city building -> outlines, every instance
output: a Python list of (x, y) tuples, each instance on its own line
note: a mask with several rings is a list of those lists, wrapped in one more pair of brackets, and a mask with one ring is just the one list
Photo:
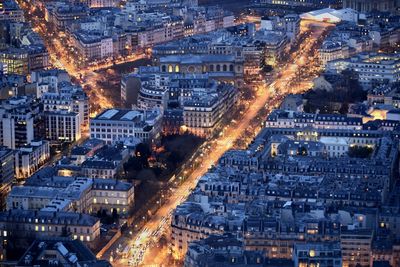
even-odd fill
[(284, 53), (285, 48), (286, 48), (288, 43), (288, 39), (286, 35), (281, 32), (275, 31), (261, 30), (257, 31), (254, 38), (257, 43), (263, 47), (264, 55), (264, 64), (269, 65), (275, 67), (281, 59)]
[(364, 266), (370, 266), (371, 262), (371, 247), (373, 235), (373, 231), (370, 229), (346, 229), (341, 232), (341, 236), (340, 238), (341, 242), (342, 256), (343, 266), (355, 266), (359, 265)]
[(80, 18), (85, 18), (88, 14), (88, 6), (81, 4), (77, 4), (66, 2), (50, 2), (45, 4), (45, 18), (47, 22), (51, 23), (59, 30), (64, 30), (67, 24), (71, 22)]
[(319, 53), (319, 57), (323, 66), (324, 66), (328, 63), (327, 62), (339, 59), (344, 59), (349, 57), (349, 47), (346, 45), (339, 42), (325, 41), (322, 46), (318, 51)]
[(283, 100), (280, 106), (280, 109), (288, 111), (299, 112), (303, 112), (304, 110), (303, 98), (302, 95), (296, 94), (288, 94)]
[(6, 65), (7, 67), (7, 72), (10, 73), (23, 75), (27, 75), (29, 72), (29, 65), (28, 63), (29, 59), (29, 55), (27, 50), (10, 47), (10, 48), (2, 50), (0, 50), (0, 61), (1, 63)]
[(15, 155), (15, 179), (25, 179), (29, 177), (33, 174), (50, 159), (50, 149), (49, 142), (44, 140), (33, 140), (30, 144), (19, 148)]
[(362, 53), (348, 59), (340, 59), (328, 62), (326, 69), (329, 72), (339, 73), (346, 69), (352, 70), (358, 73), (359, 77), (359, 81), (361, 85), (367, 89), (369, 89), (381, 84), (398, 82), (400, 80), (399, 71), (399, 56), (396, 54), (386, 54), (366, 53)]
[(88, 127), (89, 121), (89, 98), (80, 86), (77, 86), (67, 82), (62, 82), (57, 85), (57, 92), (50, 92), (42, 93), (41, 97), (41, 101), (43, 104), (43, 110), (51, 112), (58, 111), (64, 111), (73, 112), (79, 114), (79, 120), (82, 127)]
[(24, 22), (24, 16), (23, 11), (14, 0), (6, 0), (1, 3), (0, 21), (9, 20), (17, 22)]
[(332, 6), (336, 6), (342, 1), (334, 0), (321, 1), (315, 0), (288, 0), (284, 1), (280, 0), (260, 0), (260, 4), (265, 5), (276, 5), (284, 7), (300, 7), (317, 9), (320, 8), (326, 8)]
[(302, 244), (298, 243), (294, 245), (293, 260), (295, 266), (304, 267), (310, 266), (314, 266), (329, 267), (327, 266), (336, 267), (342, 267), (342, 253), (341, 248), (339, 243), (330, 243), (318, 243)]
[(211, 137), (215, 130), (226, 114), (233, 110), (238, 99), (238, 93), (235, 87), (227, 84), (219, 84), (213, 89), (195, 89), (190, 92), (190, 96), (182, 96), (183, 118), (183, 126), (188, 131), (196, 135), (204, 137)]
[(343, 21), (359, 22), (358, 21), (359, 17), (359, 13), (351, 8), (343, 9), (338, 10), (330, 8), (324, 8), (326, 9), (315, 10), (305, 13), (301, 14), (300, 17), (305, 20), (310, 20), (322, 22), (333, 23), (339, 23)]
[(44, 121), (43, 121), (40, 103), (38, 100), (27, 97), (14, 97), (2, 101), (0, 106), (1, 126), (2, 132), (1, 136), (2, 145), (6, 146), (12, 149), (27, 145), (34, 140), (45, 138), (44, 131)]
[(141, 84), (140, 89), (138, 94), (137, 105), (140, 109), (151, 109), (156, 108), (161, 110), (161, 112), (167, 108), (169, 92), (168, 93), (169, 85), (169, 79), (168, 75), (150, 74), (146, 75), (141, 75), (140, 80)]
[(7, 198), (7, 210), (27, 210), (61, 212), (73, 212), (91, 214), (95, 214), (99, 211), (104, 211), (110, 214), (115, 211), (122, 216), (127, 216), (134, 205), (134, 186), (129, 183), (111, 179), (76, 177), (64, 177), (58, 176), (40, 177), (37, 176), (29, 178), (23, 186), (14, 186), (9, 194)]
[(1, 233), (0, 237), (2, 241), (13, 239), (14, 240), (25, 244), (31, 240), (49, 237), (63, 237), (68, 236), (73, 239), (78, 239), (90, 245), (90, 243), (95, 241), (100, 235), (100, 219), (85, 214), (81, 214), (73, 212), (38, 211), (14, 209), (11, 210), (0, 212), (0, 225)]
[(81, 240), (71, 240), (67, 238), (56, 238), (54, 239), (43, 239), (35, 240), (24, 253), (15, 266), (19, 267), (36, 266), (61, 265), (64, 266), (85, 266), (108, 267), (112, 267), (109, 262), (102, 260), (98, 260), (88, 247), (87, 248)]
[(0, 169), (0, 179), (1, 184), (0, 193), (0, 206), (2, 210), (5, 208), (5, 199), (11, 189), (11, 184), (14, 179), (14, 163), (15, 165), (14, 151), (5, 147), (0, 147), (0, 160), (1, 164)]
[(47, 70), (33, 71), (30, 77), (31, 84), (38, 88), (38, 92), (35, 96), (39, 97), (46, 92), (51, 92), (58, 93), (59, 89), (58, 85), (65, 83), (70, 83), (71, 79), (69, 75), (65, 70), (57, 69), (51, 69)]
[(220, 235), (210, 235), (208, 238), (191, 243), (186, 254), (184, 264), (185, 267), (216, 266), (214, 267), (221, 266), (235, 265), (242, 266), (271, 266), (266, 264), (268, 262), (262, 252), (256, 251), (247, 251), (243, 248), (243, 244), (236, 237), (228, 235), (218, 236)]
[(95, 117), (90, 120), (90, 130), (91, 138), (95, 138), (103, 140), (109, 144), (121, 141), (127, 138), (134, 137), (139, 139), (144, 142), (150, 142), (156, 140), (159, 136), (161, 129), (161, 113), (157, 110), (146, 110), (136, 109), (132, 110), (112, 109), (107, 109)]
[(114, 49), (113, 42), (111, 36), (106, 36), (99, 32), (94, 32), (75, 32), (72, 36), (73, 41), (76, 48), (78, 52), (83, 59), (83, 60), (88, 62), (96, 60), (102, 60), (113, 56), (114, 54), (113, 47)]
[(208, 74), (210, 78), (220, 81), (229, 83), (233, 82), (237, 86), (241, 86), (243, 83), (243, 60), (233, 55), (188, 55), (183, 55), (160, 57), (160, 67), (161, 73), (180, 74)]
[(79, 113), (71, 112), (64, 110), (58, 111), (45, 111), (44, 113), (46, 129), (46, 138), (50, 140), (53, 143), (57, 144), (66, 142), (71, 143), (77, 141), (81, 138), (81, 124), (80, 117)]
[(396, 11), (395, 10), (396, 2), (395, 0), (385, 0), (381, 1), (367, 0), (343, 0), (343, 7), (346, 8), (351, 8), (358, 11), (362, 13), (365, 13), (373, 11), (392, 12)]

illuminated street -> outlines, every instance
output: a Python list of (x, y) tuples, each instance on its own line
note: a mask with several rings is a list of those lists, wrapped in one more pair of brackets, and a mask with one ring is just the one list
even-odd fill
[(96, 71), (109, 68), (114, 65), (119, 64), (136, 61), (145, 57), (144, 53), (133, 54), (125, 57), (121, 57), (103, 62), (95, 62), (83, 67), (76, 67), (83, 64), (79, 63), (79, 57), (75, 53), (73, 46), (69, 44), (69, 40), (63, 32), (52, 32), (44, 18), (34, 15), (36, 8), (28, 1), (20, 0), (19, 3), (25, 12), (29, 21), (32, 23), (34, 30), (42, 36), (50, 55), (50, 63), (55, 67), (61, 69), (65, 69), (69, 74), (71, 76), (78, 80), (80, 84), (87, 92), (90, 97), (91, 107), (91, 115), (94, 116), (99, 112), (98, 106), (102, 109), (113, 107), (118, 104), (104, 94), (106, 88), (101, 88), (98, 84), (98, 82), (105, 81), (105, 77), (100, 76)]
[[(174, 189), (172, 194), (161, 207), (142, 228), (139, 232), (133, 234), (129, 240), (125, 237), (120, 239), (118, 242), (123, 248), (130, 247), (127, 251), (129, 256), (122, 259), (118, 258), (114, 259), (115, 266), (120, 266), (148, 264), (155, 264), (154, 259), (157, 259), (157, 263), (161, 265), (167, 259), (163, 258), (169, 254), (165, 251), (158, 251), (155, 256), (153, 251), (149, 253), (151, 246), (155, 246), (161, 237), (169, 228), (169, 218), (176, 206), (180, 204), (191, 193), (191, 189), (195, 187), (199, 178), (228, 150), (234, 146), (235, 141), (244, 137), (249, 142), (254, 136), (242, 136), (247, 130), (256, 134), (260, 128), (260, 121), (253, 123), (253, 119), (257, 117), (260, 112), (270, 111), (279, 105), (284, 95), (291, 93), (300, 93), (309, 89), (312, 84), (312, 80), (318, 72), (319, 67), (315, 51), (323, 40), (322, 36), (330, 26), (329, 24), (319, 24), (304, 22), (301, 27), (304, 34), (310, 34), (300, 46), (299, 52), (295, 56), (290, 59), (288, 64), (280, 67), (281, 71), (277, 72), (275, 81), (268, 85), (257, 88), (257, 94), (253, 102), (248, 103), (248, 109), (241, 118), (227, 126), (221, 135), (217, 139), (206, 142), (203, 146), (202, 157), (193, 160), (200, 162), (200, 166), (190, 173), (187, 179), (178, 188)], [(308, 78), (301, 82), (296, 82), (296, 74), (301, 70), (303, 76)], [(108, 259), (109, 252), (103, 256)]]

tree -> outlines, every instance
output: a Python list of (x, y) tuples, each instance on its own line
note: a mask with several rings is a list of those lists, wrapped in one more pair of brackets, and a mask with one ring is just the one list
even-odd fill
[(141, 161), (136, 157), (130, 157), (127, 162), (125, 162), (123, 166), (124, 166), (124, 170), (126, 174), (131, 173), (129, 172), (139, 171), (143, 169), (143, 166)]
[(114, 208), (112, 211), (112, 217), (114, 222), (115, 222), (119, 219), (119, 215), (117, 211), (118, 210)]
[(351, 148), (350, 146), (348, 153), (349, 157), (358, 158), (367, 158), (372, 154), (373, 150), (373, 148), (368, 146), (352, 146)]
[(104, 218), (108, 217), (107, 216), (107, 211), (104, 209), (102, 209), (101, 213), (101, 217)]
[(136, 148), (135, 153), (136, 157), (138, 158), (142, 165), (142, 167), (148, 167), (148, 159), (151, 155), (151, 149), (149, 145), (144, 143), (140, 143)]
[(298, 148), (298, 155), (303, 156), (307, 156), (308, 154), (308, 152), (306, 148), (302, 146)]

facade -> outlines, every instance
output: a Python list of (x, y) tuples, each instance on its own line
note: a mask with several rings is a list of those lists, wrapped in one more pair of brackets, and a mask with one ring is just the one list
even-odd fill
[(358, 264), (362, 266), (370, 266), (371, 262), (371, 248), (373, 233), (372, 229), (354, 230), (348, 229), (341, 232), (341, 239), (342, 257), (343, 265), (348, 267), (355, 266)]
[(110, 144), (119, 141), (126, 139), (124, 138), (135, 137), (145, 142), (148, 141), (152, 141), (157, 139), (161, 130), (161, 116), (159, 110), (143, 110), (139, 109), (131, 110), (108, 109), (103, 112), (94, 118), (90, 120), (90, 126), (91, 138), (101, 139)]
[(0, 50), (0, 63), (1, 63), (7, 66), (7, 73), (13, 74), (28, 75), (32, 71), (43, 69), (49, 67), (49, 56), (48, 52), (42, 44), (38, 45), (22, 46), (21, 48), (11, 47), (6, 49)]
[(288, 0), (284, 1), (280, 0), (260, 0), (260, 3), (266, 5), (275, 5), (290, 6), (299, 7), (314, 8), (318, 9), (319, 8), (323, 8), (331, 6), (337, 6), (340, 1), (335, 0), (321, 1), (323, 2), (316, 0)]
[(211, 267), (235, 265), (242, 266), (272, 266), (267, 264), (268, 262), (262, 252), (256, 251), (248, 251), (244, 249), (242, 242), (237, 239), (236, 237), (228, 235), (213, 235), (205, 239), (193, 242), (189, 247), (188, 251), (186, 254), (184, 264), (185, 267), (194, 267), (209, 266)]
[(319, 57), (323, 66), (324, 66), (328, 63), (327, 62), (339, 59), (344, 59), (349, 57), (349, 47), (339, 42), (326, 41), (318, 51), (319, 53)]
[(400, 63), (399, 56), (394, 54), (390, 55), (379, 54), (369, 53), (363, 53), (348, 59), (340, 59), (332, 61), (328, 63), (326, 68), (328, 72), (334, 72), (338, 73), (346, 69), (352, 70), (358, 73), (359, 77), (359, 81), (361, 85), (367, 89), (369, 89), (381, 84), (398, 82), (400, 80), (399, 61)]
[(87, 6), (83, 5), (74, 4), (65, 2), (52, 2), (50, 3), (46, 3), (45, 8), (45, 17), (46, 21), (51, 23), (59, 30), (64, 30), (67, 24), (71, 22), (80, 18), (85, 18), (88, 14)]
[(161, 112), (167, 108), (169, 92), (168, 93), (169, 85), (169, 77), (166, 75), (152, 74), (147, 75), (142, 75), (140, 78), (141, 83), (140, 90), (138, 94), (137, 105), (140, 109), (151, 109), (156, 108), (161, 110)]
[(0, 21), (9, 20), (17, 22), (24, 22), (24, 16), (23, 11), (14, 0), (5, 0), (7, 1), (2, 1), (0, 8), (1, 9), (0, 16)]
[(288, 43), (288, 39), (286, 35), (281, 32), (261, 30), (261, 31), (256, 32), (255, 37), (255, 42), (259, 43), (263, 47), (264, 55), (264, 65), (276, 66), (283, 56), (285, 48), (286, 48)]
[(301, 20), (299, 16), (295, 14), (289, 14), (284, 16), (285, 28), (286, 34), (291, 41), (297, 40), (296, 39), (297, 37), (300, 32), (300, 22)]
[(5, 208), (5, 199), (7, 195), (11, 189), (11, 184), (14, 179), (14, 164), (15, 162), (14, 153), (12, 150), (5, 147), (0, 147), (0, 162), (2, 163), (0, 167), (0, 177), (1, 181), (0, 196), (0, 206), (2, 210)]
[(323, 8), (325, 9), (314, 10), (300, 15), (301, 18), (307, 20), (311, 20), (321, 22), (333, 23), (335, 24), (339, 23), (343, 21), (348, 21), (352, 22), (357, 23), (359, 18), (359, 13), (356, 11), (350, 8), (340, 9), (339, 10), (331, 8)]
[(98, 32), (75, 32), (73, 35), (74, 44), (82, 58), (88, 62), (95, 60), (102, 60), (113, 56), (114, 54), (113, 45), (113, 41), (111, 37), (102, 35), (102, 33)]
[(344, 115), (324, 114), (315, 114), (289, 111), (275, 110), (268, 117), (265, 123), (266, 127), (275, 128), (299, 128), (310, 127), (318, 129), (334, 129), (361, 130), (363, 127), (363, 123), (361, 118), (355, 118), (348, 116)]
[(84, 161), (81, 166), (81, 170), (82, 174), (86, 177), (93, 178), (99, 178), (112, 179), (116, 178), (116, 177), (118, 170), (118, 166), (115, 162), (109, 161), (93, 160), (89, 159), (89, 160)]
[(0, 213), (0, 220), (1, 238), (3, 241), (8, 239), (21, 240), (21, 242), (26, 242), (33, 239), (38, 239), (42, 237), (56, 237), (69, 236), (74, 239), (78, 239), (87, 243), (93, 242), (100, 236), (100, 220), (94, 217), (84, 214), (80, 214), (72, 212), (55, 212), (43, 211), (21, 210), (16, 209), (3, 212)]
[(294, 244), (293, 261), (295, 266), (304, 267), (310, 266), (315, 265), (313, 266), (329, 267), (327, 266), (336, 267), (342, 267), (342, 253), (341, 248), (339, 243), (330, 243), (321, 243), (299, 244)]
[(90, 214), (95, 214), (99, 211), (105, 210), (110, 215), (114, 210), (122, 216), (127, 216), (134, 204), (134, 187), (132, 184), (118, 181), (114, 179), (107, 179), (76, 177), (55, 177), (37, 178), (28, 179), (25, 186), (14, 186), (9, 194), (7, 198), (7, 210), (28, 210), (56, 212), (62, 211), (67, 212), (74, 212)]
[(230, 83), (231, 82), (235, 83), (236, 86), (240, 86), (243, 82), (243, 59), (238, 58), (234, 55), (181, 55), (179, 56), (168, 56), (160, 58), (160, 65), (161, 73), (180, 74), (203, 74), (207, 73), (209, 77), (216, 80)]
[(150, 29), (138, 33), (138, 45), (141, 47), (150, 47), (155, 45), (161, 43), (184, 37), (183, 36), (183, 22), (181, 19), (171, 20), (171, 21), (161, 24), (163, 25), (158, 25), (154, 26)]
[(236, 88), (226, 84), (220, 84), (213, 90), (203, 89), (193, 90), (188, 97), (182, 97), (183, 119), (184, 127), (190, 132), (196, 135), (204, 137), (210, 137), (212, 135), (224, 116), (233, 110), (238, 98), (238, 94)]
[(34, 173), (49, 160), (50, 156), (50, 149), (49, 142), (44, 140), (38, 141), (33, 141), (28, 145), (19, 148), (15, 156), (15, 175), (16, 179), (25, 179), (29, 177)]
[(7, 67), (7, 73), (15, 74), (26, 75), (29, 73), (28, 63), (29, 59), (28, 51), (22, 49), (12, 48), (8, 48), (8, 49), (0, 51), (0, 61), (1, 63), (6, 65)]
[(127, 74), (122, 77), (121, 82), (121, 99), (123, 103), (125, 103), (126, 108), (127, 107), (132, 107), (132, 105), (136, 105), (138, 101), (139, 89), (140, 91), (141, 86), (141, 82), (139, 76), (138, 78), (136, 74)]
[(89, 100), (88, 96), (84, 92), (81, 87), (73, 85), (69, 83), (62, 83), (58, 85), (58, 92), (46, 92), (41, 95), (41, 101), (43, 104), (43, 110), (51, 112), (54, 111), (64, 111), (73, 112), (79, 114), (80, 123), (82, 127), (87, 127), (89, 123)]
[(303, 112), (304, 110), (303, 98), (301, 95), (297, 94), (288, 94), (283, 100), (280, 106), (280, 109), (288, 111), (299, 112)]
[(55, 143), (72, 142), (78, 141), (81, 137), (81, 123), (79, 114), (74, 112), (70, 112), (63, 110), (59, 111), (48, 111), (44, 112), (45, 119), (46, 125), (46, 138), (50, 140)]
[(2, 134), (0, 136), (3, 145), (13, 149), (29, 144), (34, 140), (44, 138), (44, 133), (43, 120), (41, 114), (41, 110), (39, 101), (26, 97), (15, 97), (2, 101), (0, 109), (1, 123)]
[(38, 88), (36, 95), (38, 98), (42, 96), (43, 93), (48, 92), (59, 93), (59, 84), (67, 84), (71, 82), (70, 76), (68, 74), (65, 70), (55, 69), (51, 69), (47, 70), (43, 70), (33, 71), (30, 78), (31, 80), (31, 84), (34, 84), (35, 87)]
[(362, 13), (365, 13), (373, 11), (392, 12), (395, 10), (396, 2), (395, 0), (373, 1), (375, 0), (343, 0), (343, 7), (346, 8), (351, 8), (358, 11)]
[(56, 238), (52, 240), (43, 239), (34, 241), (25, 252), (21, 258), (16, 264), (17, 267), (36, 266), (46, 266), (54, 264), (88, 266), (111, 267), (111, 264), (103, 260), (97, 260), (95, 255), (79, 240), (70, 240), (67, 238)]

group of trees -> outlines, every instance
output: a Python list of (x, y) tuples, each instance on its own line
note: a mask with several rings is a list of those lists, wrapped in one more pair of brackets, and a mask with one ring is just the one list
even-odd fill
[[(144, 143), (140, 144), (136, 147), (135, 153), (124, 165), (125, 176), (129, 180), (133, 179), (146, 180), (153, 180), (162, 181), (168, 179), (186, 158), (191, 155), (194, 151), (201, 143), (203, 139), (187, 133), (182, 135), (171, 135), (162, 137), (161, 142), (161, 146), (153, 152), (149, 145)], [(151, 159), (153, 164), (150, 164), (149, 159)]]
[(304, 107), (305, 111), (314, 113), (318, 110), (322, 113), (335, 113), (346, 114), (348, 111), (349, 104), (364, 101), (367, 97), (367, 93), (360, 85), (358, 81), (358, 76), (354, 71), (345, 70), (339, 77), (335, 77), (334, 81), (331, 82), (332, 88), (330, 91), (325, 88), (316, 88), (307, 92), (304, 96), (306, 103)]
[(104, 209), (102, 209), (97, 211), (97, 217), (100, 218), (101, 223), (106, 224), (112, 224), (118, 222), (119, 216), (119, 215), (116, 209), (113, 209), (111, 214), (108, 214), (106, 210)]
[(366, 158), (370, 157), (373, 151), (373, 148), (368, 146), (352, 146), (351, 148), (350, 146), (348, 153), (349, 157), (356, 158)]

